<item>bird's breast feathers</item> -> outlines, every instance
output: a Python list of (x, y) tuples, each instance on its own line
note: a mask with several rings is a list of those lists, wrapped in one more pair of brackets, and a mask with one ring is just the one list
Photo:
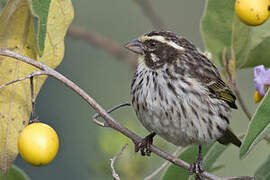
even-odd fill
[(186, 77), (183, 82), (183, 78), (176, 76), (174, 80), (170, 77), (173, 73), (169, 70), (161, 70), (153, 71), (146, 68), (142, 63), (137, 69), (134, 82), (132, 86), (132, 103), (139, 119), (142, 123), (149, 131), (153, 131), (174, 144), (181, 145), (187, 145), (192, 143), (203, 144), (215, 140), (220, 137), (227, 127), (228, 122), (220, 117), (220, 113), (224, 114), (223, 116), (230, 116), (230, 110), (227, 104), (221, 100), (217, 99), (211, 99), (207, 94), (207, 89), (199, 84), (200, 83), (193, 78)]

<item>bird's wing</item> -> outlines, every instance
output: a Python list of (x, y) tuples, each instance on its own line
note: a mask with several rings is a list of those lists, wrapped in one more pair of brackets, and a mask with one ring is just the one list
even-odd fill
[[(203, 60), (209, 65), (207, 66), (199, 66), (203, 69), (201, 69), (196, 72), (202, 72), (198, 74), (197, 74), (202, 80), (203, 84), (209, 89), (210, 96), (214, 98), (218, 98), (223, 100), (232, 108), (238, 109), (235, 103), (236, 98), (232, 91), (230, 89), (221, 78), (221, 77), (216, 67), (204, 56), (202, 59)], [(239, 138), (235, 135), (229, 127), (228, 127), (221, 138), (217, 140), (222, 144), (226, 145), (230, 143), (231, 143), (239, 147), (241, 146), (241, 142)]]
[(237, 109), (237, 107), (235, 103), (236, 98), (232, 91), (230, 89), (218, 76), (216, 79), (209, 79), (209, 82), (207, 83), (206, 84), (211, 94), (215, 96), (214, 97), (224, 100), (231, 108), (233, 108)]
[(235, 103), (236, 99), (235, 95), (233, 93), (230, 89), (224, 82), (221, 78), (221, 77), (218, 70), (209, 59), (202, 54), (200, 53), (201, 57), (196, 60), (199, 60), (201, 64), (198, 68), (202, 69), (198, 69), (194, 75), (195, 76), (200, 79), (205, 86), (209, 89), (210, 95), (210, 96), (214, 98), (218, 98), (223, 100), (232, 108), (238, 109)]

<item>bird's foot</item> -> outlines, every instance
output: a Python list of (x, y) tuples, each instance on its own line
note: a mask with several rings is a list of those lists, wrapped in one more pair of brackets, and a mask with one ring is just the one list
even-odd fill
[(201, 177), (201, 173), (205, 172), (204, 171), (202, 165), (202, 159), (197, 159), (197, 161), (191, 164), (189, 171), (189, 173), (190, 175), (195, 174), (196, 180), (203, 180), (202, 175)]
[(146, 156), (144, 155), (150, 156), (151, 154), (150, 145), (154, 144), (153, 143), (153, 139), (156, 134), (157, 133), (152, 132), (152, 133), (146, 136), (141, 143), (137, 144), (135, 144), (135, 152), (136, 152), (140, 151), (142, 156)]

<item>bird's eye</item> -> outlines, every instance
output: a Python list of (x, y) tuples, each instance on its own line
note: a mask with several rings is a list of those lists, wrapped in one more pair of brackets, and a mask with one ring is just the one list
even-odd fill
[(157, 43), (154, 41), (150, 41), (149, 44), (149, 46), (153, 48), (154, 47), (155, 47)]

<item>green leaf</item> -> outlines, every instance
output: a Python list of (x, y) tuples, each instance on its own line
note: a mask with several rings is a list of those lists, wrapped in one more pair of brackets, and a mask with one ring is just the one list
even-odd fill
[(222, 61), (222, 52), (225, 47), (229, 53), (232, 48), (235, 54), (236, 60), (236, 68), (243, 68), (252, 67), (256, 65), (264, 64), (266, 66), (270, 66), (269, 57), (270, 53), (267, 48), (270, 46), (270, 20), (262, 25), (256, 27), (247, 25), (241, 22), (235, 14), (234, 9), (235, 0), (218, 1), (214, 0), (208, 0), (205, 9), (204, 14), (201, 20), (201, 33), (205, 43), (207, 50), (211, 52), (213, 56), (213, 59), (217, 65), (223, 66)]
[(263, 64), (268, 67), (270, 66), (270, 60), (269, 62), (270, 53), (269, 49), (270, 45), (270, 37), (266, 37), (265, 39), (251, 50), (249, 54), (248, 59), (244, 67), (252, 67)]
[(49, 9), (51, 1), (52, 0), (28, 0), (29, 5), (32, 15), (33, 22), (34, 26), (35, 36), (36, 34), (37, 45), (39, 52), (40, 56), (41, 56), (44, 50), (45, 46), (45, 42), (47, 27), (47, 22)]
[(25, 172), (18, 167), (14, 165), (13, 164), (12, 169), (11, 167), (7, 175), (6, 176), (2, 176), (0, 173), (0, 180), (30, 180), (30, 179), (25, 173)]
[(249, 27), (242, 23), (238, 19), (234, 13), (234, 4), (235, 0), (218, 1), (214, 0), (207, 0), (206, 6), (204, 14), (201, 20), (201, 31), (207, 50), (211, 52), (215, 61), (218, 65), (222, 65), (222, 51), (226, 47), (229, 51), (232, 45), (236, 56), (236, 66), (240, 66), (241, 62), (241, 58), (244, 58), (248, 47), (249, 31)]
[(269, 90), (257, 108), (249, 124), (247, 135), (246, 135), (240, 150), (240, 158), (242, 158), (247, 155), (256, 144), (262, 140), (265, 136), (269, 134), (270, 130), (270, 104), (270, 92)]
[(213, 165), (216, 161), (227, 148), (228, 147), (230, 146), (226, 145), (223, 145), (217, 142), (215, 143), (211, 147), (207, 152), (203, 160), (203, 167), (208, 170), (212, 168)]
[(264, 65), (269, 67), (270, 65), (269, 56), (269, 52), (268, 48), (266, 50), (266, 47), (270, 47), (270, 40), (269, 42), (270, 36), (270, 22), (269, 20), (265, 23), (256, 27), (256, 26), (251, 28), (252, 32), (250, 35), (251, 38), (250, 41), (251, 46), (249, 54), (247, 60), (244, 65), (244, 67), (255, 67), (253, 66), (264, 64)]
[[(221, 145), (221, 144), (217, 142), (207, 146), (203, 146), (202, 150), (203, 152), (203, 167), (206, 171), (211, 170), (213, 165), (221, 154), (223, 153), (228, 146)], [(164, 180), (177, 179), (184, 179), (182, 180), (189, 179), (194, 179), (194, 176), (189, 176), (188, 170), (179, 167), (175, 165), (170, 165), (164, 175), (162, 179)], [(179, 158), (189, 163), (191, 163), (195, 162), (197, 158), (198, 148), (197, 146), (191, 146), (187, 148), (179, 155)]]
[(270, 155), (268, 155), (268, 158), (261, 164), (257, 170), (256, 169), (255, 176), (254, 174), (256, 180), (266, 180), (270, 179)]

